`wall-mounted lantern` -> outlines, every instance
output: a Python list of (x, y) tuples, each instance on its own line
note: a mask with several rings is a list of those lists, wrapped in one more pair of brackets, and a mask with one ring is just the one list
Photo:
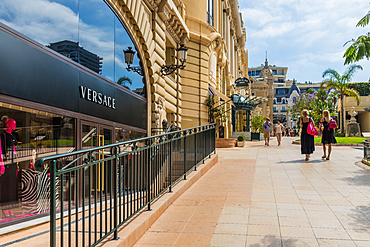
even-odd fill
[(181, 64), (179, 65), (167, 65), (161, 66), (161, 71), (162, 75), (168, 75), (172, 74), (175, 70), (180, 69), (184, 69), (185, 67), (184, 63), (186, 62), (187, 56), (187, 51), (188, 49), (183, 46), (185, 45), (180, 45), (180, 48), (177, 50), (178, 54), (178, 58)]
[(124, 54), (125, 62), (126, 63), (128, 67), (127, 68), (128, 71), (132, 71), (137, 73), (142, 76), (143, 75), (142, 70), (142, 68), (140, 66), (134, 67), (129, 66), (133, 63), (133, 60), (135, 52), (136, 51), (132, 50), (132, 47), (128, 47), (128, 49), (127, 50), (123, 50)]

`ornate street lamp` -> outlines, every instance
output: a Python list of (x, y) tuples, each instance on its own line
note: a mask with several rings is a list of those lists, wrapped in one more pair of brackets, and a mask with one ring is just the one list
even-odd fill
[(128, 49), (127, 50), (123, 50), (124, 54), (125, 62), (126, 63), (128, 67), (127, 68), (128, 71), (132, 71), (137, 73), (142, 76), (143, 75), (142, 70), (142, 68), (140, 66), (134, 67), (129, 66), (133, 63), (133, 60), (135, 52), (136, 51), (132, 50), (132, 47), (128, 47)]
[(168, 75), (172, 74), (175, 70), (180, 69), (184, 69), (185, 67), (184, 63), (186, 62), (187, 56), (187, 51), (188, 49), (183, 46), (185, 45), (180, 45), (180, 48), (177, 50), (178, 54), (178, 58), (181, 63), (180, 65), (167, 65), (161, 66), (161, 71), (162, 75)]

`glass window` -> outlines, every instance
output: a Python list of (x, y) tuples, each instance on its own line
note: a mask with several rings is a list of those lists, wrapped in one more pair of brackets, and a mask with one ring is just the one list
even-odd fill
[(79, 63), (94, 72), (100, 74), (110, 80), (116, 82), (122, 77), (126, 78), (123, 85), (133, 90), (138, 93), (145, 94), (143, 77), (135, 73), (126, 70), (127, 66), (123, 60), (123, 51), (129, 47), (133, 47), (136, 52), (135, 58), (133, 62), (133, 66), (141, 66), (140, 61), (140, 56), (135, 48), (130, 36), (120, 21), (104, 1), (78, 0), (54, 0), (32, 1), (23, 1), (21, 9), (18, 1), (5, 0), (0, 2), (0, 22), (5, 24), (42, 44)]
[(0, 226), (5, 223), (9, 224), (12, 222), (31, 216), (42, 216), (49, 211), (48, 204), (43, 202), (48, 199), (48, 193), (44, 188), (39, 186), (48, 179), (47, 172), (42, 173), (35, 171), (34, 166), (37, 159), (42, 157), (74, 151), (76, 148), (75, 136), (76, 132), (76, 119), (33, 109), (0, 102), (0, 116), (1, 120), (0, 127), (1, 153), (4, 163), (5, 173), (0, 176), (0, 207), (6, 218), (0, 218)]
[(208, 0), (207, 18), (207, 23), (213, 26), (214, 24), (214, 5), (213, 1), (215, 0)]

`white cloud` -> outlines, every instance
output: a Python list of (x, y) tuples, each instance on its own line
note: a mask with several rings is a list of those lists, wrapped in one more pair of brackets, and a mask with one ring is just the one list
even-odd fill
[[(59, 0), (55, 1), (41, 0), (0, 0), (0, 22), (5, 24), (44, 45), (64, 40), (79, 41), (79, 45), (83, 47), (87, 50), (103, 58), (103, 75), (114, 81), (113, 65), (116, 64), (116, 75), (121, 76), (126, 73), (129, 77), (133, 72), (128, 72), (122, 67), (126, 68), (122, 60), (123, 50), (129, 46), (133, 46), (126, 33), (121, 25), (106, 4), (101, 0), (94, 0), (84, 1), (80, 3), (80, 11), (78, 14), (78, 3), (74, 0)], [(134, 84), (137, 80), (141, 86), (141, 78), (135, 78)], [(114, 22), (116, 22), (116, 41), (115, 38)], [(138, 60), (135, 55), (134, 63), (138, 65)]]
[[(359, 19), (366, 14), (370, 7), (367, 1), (361, 0), (328, 0), (324, 1), (320, 0), (262, 0), (257, 3), (249, 1), (240, 1), (240, 8), (243, 15), (244, 24), (248, 30), (247, 45), (249, 52), (249, 62), (250, 66), (258, 66), (263, 62), (265, 51), (268, 50), (269, 56), (269, 62), (278, 66), (288, 66), (288, 78), (295, 78), (301, 81), (320, 81), (323, 70), (330, 67), (339, 71), (344, 71), (343, 60), (342, 56), (346, 48), (342, 45), (348, 40), (355, 38), (359, 35), (367, 32), (370, 28), (356, 28), (355, 26)], [(369, 74), (365, 68), (363, 72), (356, 74), (354, 80), (368, 80)], [(368, 61), (363, 61), (359, 64), (365, 63), (367, 68)]]

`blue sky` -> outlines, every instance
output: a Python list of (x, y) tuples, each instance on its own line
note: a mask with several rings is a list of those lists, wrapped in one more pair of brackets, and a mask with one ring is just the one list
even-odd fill
[[(243, 16), (244, 26), (247, 30), (247, 42), (246, 47), (249, 53), (249, 67), (256, 67), (265, 62), (265, 52), (268, 51), (268, 58), (269, 64), (288, 68), (287, 79), (294, 78), (300, 82), (308, 81), (317, 82), (322, 81), (322, 72), (328, 68), (336, 69), (341, 75), (345, 70), (343, 55), (348, 45), (343, 48), (344, 42), (370, 31), (370, 25), (364, 28), (356, 27), (357, 22), (370, 10), (369, 0), (267, 0), (253, 1), (239, 0), (240, 10)], [(370, 75), (370, 61), (365, 59), (358, 63), (363, 66), (364, 70), (357, 72), (352, 81), (369, 81)]]

